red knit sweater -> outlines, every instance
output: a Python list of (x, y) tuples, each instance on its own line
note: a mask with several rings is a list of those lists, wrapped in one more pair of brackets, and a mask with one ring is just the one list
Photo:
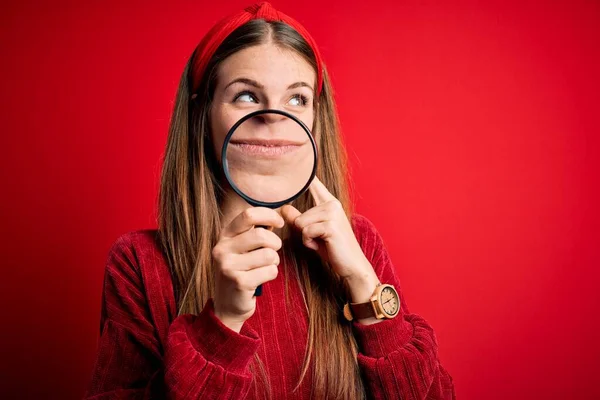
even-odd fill
[[(262, 297), (258, 299), (255, 313), (243, 326), (240, 333), (233, 332), (215, 317), (212, 301), (208, 301), (199, 315), (177, 315), (170, 272), (157, 241), (155, 230), (140, 230), (123, 235), (112, 245), (106, 266), (101, 317), (101, 334), (93, 376), (85, 398), (92, 399), (141, 399), (158, 398), (181, 399), (254, 399), (254, 383), (249, 366), (254, 354), (258, 353), (269, 376), (274, 399), (311, 399), (311, 374), (307, 374), (299, 390), (292, 392), (300, 374), (307, 338), (307, 317), (297, 280), (289, 279), (290, 310), (284, 300), (284, 274), (280, 273), (276, 279), (264, 285)], [(438, 362), (436, 337), (432, 329), (423, 318), (408, 312), (395, 271), (379, 234), (366, 218), (356, 215), (352, 221), (354, 232), (365, 254), (373, 266), (381, 282), (393, 284), (400, 291), (401, 311), (396, 318), (371, 325), (363, 325), (354, 321), (353, 328), (360, 350), (358, 361), (369, 398), (380, 399), (455, 399), (452, 379)], [(280, 267), (285, 268), (285, 260)]]

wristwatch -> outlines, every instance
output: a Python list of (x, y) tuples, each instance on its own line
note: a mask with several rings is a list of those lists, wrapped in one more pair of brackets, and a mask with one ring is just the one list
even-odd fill
[(378, 283), (374, 292), (368, 302), (362, 303), (346, 303), (343, 310), (344, 317), (349, 321), (356, 319), (364, 319), (374, 317), (378, 319), (390, 319), (395, 317), (398, 313), (400, 309), (400, 300), (396, 289), (391, 285)]

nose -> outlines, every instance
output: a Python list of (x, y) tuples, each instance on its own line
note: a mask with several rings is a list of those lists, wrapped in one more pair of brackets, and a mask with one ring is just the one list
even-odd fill
[(281, 121), (287, 118), (287, 117), (283, 115), (270, 112), (270, 113), (261, 114), (254, 117), (258, 122), (270, 124)]

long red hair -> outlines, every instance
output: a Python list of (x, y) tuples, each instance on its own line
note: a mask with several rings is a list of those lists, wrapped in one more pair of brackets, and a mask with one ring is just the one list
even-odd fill
[[(315, 67), (315, 57), (310, 47), (294, 29), (282, 22), (268, 22), (259, 19), (250, 21), (236, 30), (222, 43), (208, 64), (195, 99), (192, 101), (190, 68), (193, 63), (193, 54), (188, 62), (181, 78), (172, 115), (162, 171), (159, 196), (159, 235), (172, 272), (179, 314), (199, 313), (208, 299), (214, 294), (214, 276), (211, 252), (217, 240), (221, 226), (220, 206), (223, 192), (219, 167), (211, 144), (208, 117), (220, 62), (232, 54), (247, 47), (269, 42), (298, 53)], [(358, 399), (366, 397), (357, 362), (357, 346), (350, 325), (341, 322), (340, 311), (348, 295), (341, 280), (330, 267), (302, 245), (301, 240), (291, 232), (284, 230), (283, 259), (290, 268), (282, 268), (285, 272), (287, 303), (287, 280), (291, 278), (299, 281), (308, 315), (308, 338), (299, 386), (312, 365), (313, 399)], [(329, 78), (324, 70), (323, 90), (315, 102), (315, 121), (312, 130), (319, 147), (318, 177), (342, 204), (348, 216), (352, 213), (348, 185), (347, 159), (339, 129), (338, 119)], [(259, 357), (255, 356), (253, 370), (264, 383), (256, 385), (259, 397), (270, 397), (268, 380)], [(295, 207), (304, 212), (315, 205), (309, 194), (305, 193), (293, 203)], [(308, 267), (319, 263), (323, 268)]]

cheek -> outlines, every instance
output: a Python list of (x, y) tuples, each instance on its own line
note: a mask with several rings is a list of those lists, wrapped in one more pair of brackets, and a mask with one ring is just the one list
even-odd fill
[(221, 151), (223, 143), (228, 131), (227, 119), (223, 113), (219, 108), (212, 108), (209, 114), (210, 116), (210, 132), (209, 132), (214, 151), (216, 156), (219, 161), (221, 160)]
[(305, 119), (303, 119), (303, 121), (310, 130), (316, 142), (319, 143), (319, 137), (320, 135), (317, 129), (316, 122), (316, 121), (312, 115), (309, 118)]
[(310, 132), (314, 132), (316, 128), (315, 124), (316, 122), (316, 115), (314, 111), (315, 110), (310, 109), (305, 111), (300, 114), (296, 114), (297, 117), (312, 131)]

